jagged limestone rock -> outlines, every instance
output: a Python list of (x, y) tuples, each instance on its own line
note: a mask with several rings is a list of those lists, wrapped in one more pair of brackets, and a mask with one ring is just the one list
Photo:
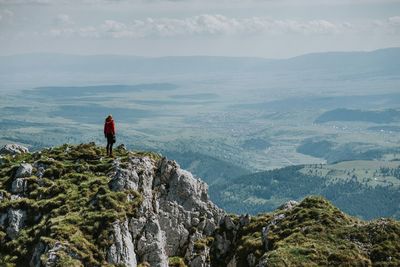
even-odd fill
[(110, 184), (111, 189), (116, 191), (120, 191), (124, 189), (130, 189), (137, 190), (138, 186), (139, 178), (135, 170), (130, 171), (119, 168), (118, 168)]
[(237, 262), (236, 255), (234, 255), (227, 265), (227, 267), (237, 267)]
[(210, 263), (208, 259), (210, 251), (210, 249), (209, 247), (205, 247), (203, 251), (201, 253), (193, 254), (195, 255), (194, 259), (190, 261), (189, 266), (192, 267), (209, 267), (210, 265)]
[(290, 210), (299, 204), (297, 201), (291, 200), (287, 202), (278, 207), (279, 210)]
[(12, 208), (8, 210), (8, 226), (6, 230), (6, 231), (8, 235), (11, 239), (15, 239), (21, 229), (22, 228), (23, 228), (26, 217), (26, 213), (24, 210), (18, 209), (12, 209)]
[(220, 234), (216, 234), (215, 237), (215, 249), (218, 257), (226, 254), (228, 253), (230, 249), (232, 244), (232, 240), (228, 239), (226, 234), (225, 231), (222, 235)]
[(45, 170), (49, 167), (47, 165), (39, 162), (35, 162), (33, 165), (33, 167), (37, 170), (35, 175), (39, 178), (42, 178), (44, 174)]
[(29, 263), (29, 267), (53, 267), (60, 266), (60, 261), (62, 261), (61, 265), (65, 265), (77, 267), (83, 267), (84, 265), (82, 264), (78, 255), (68, 247), (68, 243), (57, 241), (53, 244), (47, 244), (47, 245), (42, 242), (37, 243), (33, 250), (32, 256)]
[(151, 266), (160, 267), (168, 267), (168, 257), (165, 251), (166, 242), (164, 233), (161, 229), (157, 219), (153, 218), (146, 222), (144, 229), (144, 233), (139, 239), (137, 243), (137, 250), (140, 257), (141, 261), (147, 261)]
[(6, 223), (8, 222), (7, 217), (8, 219), (8, 212), (4, 212), (6, 213), (1, 213), (0, 216), (0, 226), (4, 228), (5, 226), (6, 228)]
[(40, 260), (41, 255), (45, 252), (46, 246), (42, 242), (38, 242), (40, 243), (37, 243), (33, 250), (32, 256), (30, 261), (29, 264), (30, 267), (40, 267), (41, 265), (41, 258)]
[(255, 266), (257, 259), (253, 253), (249, 253), (251, 254), (248, 254), (247, 259), (248, 265), (251, 266)]
[[(47, 267), (54, 267), (59, 266), (59, 262), (60, 256), (61, 253), (65, 253), (70, 261), (71, 260), (77, 259), (77, 255), (73, 252), (68, 249), (66, 245), (65, 245), (60, 242), (56, 242), (55, 244), (50, 247), (47, 247), (45, 250), (47, 251), (44, 256), (45, 257), (42, 256), (41, 258), (45, 258), (44, 263), (42, 263), (42, 266)], [(73, 263), (69, 263), (73, 266), (79, 267), (84, 265), (78, 261), (73, 261)]]
[(232, 220), (232, 218), (228, 215), (226, 215), (223, 220), (223, 222), (225, 225), (226, 229), (231, 230), (235, 228), (236, 228), (236, 226)]
[(242, 227), (247, 225), (249, 224), (251, 220), (251, 216), (248, 214), (244, 215), (241, 215), (239, 219), (240, 224)]
[(14, 155), (26, 153), (29, 153), (29, 149), (21, 145), (15, 144), (5, 144), (0, 150), (0, 154), (5, 155)]
[(23, 178), (16, 178), (12, 183), (11, 188), (11, 192), (14, 193), (22, 193), (26, 191), (27, 189), (27, 180)]
[[(168, 266), (168, 261), (174, 264), (196, 267), (221, 266), (282, 266), (282, 259), (295, 267), (306, 261), (310, 267), (322, 262), (330, 265), (369, 266), (389, 263), (397, 266), (400, 261), (400, 255), (397, 248), (400, 224), (393, 220), (382, 220), (367, 222), (345, 215), (327, 201), (318, 197), (308, 197), (300, 203), (290, 202), (274, 212), (252, 216), (227, 215), (208, 199), (207, 186), (199, 179), (181, 169), (177, 163), (148, 152), (115, 151), (116, 159), (103, 158), (104, 150), (88, 143), (77, 146), (64, 146), (33, 154), (6, 156), (1, 174), (0, 191), (2, 208), (0, 212), (0, 240), (5, 252), (1, 251), (0, 260), (10, 260), (12, 264), (35, 267), (48, 266), (106, 266), (111, 265), (140, 266)], [(15, 177), (15, 167), (22, 162), (33, 165), (36, 170), (27, 177)], [(304, 239), (309, 247), (301, 246)], [(341, 246), (335, 247), (339, 241)]]
[(211, 266), (210, 259), (210, 248), (207, 243), (207, 239), (204, 238), (203, 234), (199, 233), (200, 232), (195, 232), (195, 233), (191, 235), (189, 242), (188, 249), (185, 256), (186, 261), (189, 263), (189, 266), (194, 267), (202, 267)]
[[(189, 172), (182, 170), (176, 162), (162, 159), (157, 166), (148, 158), (131, 157), (123, 166), (117, 159), (114, 163), (115, 169), (110, 184), (111, 189), (117, 191), (132, 189), (138, 190), (143, 197), (143, 201), (138, 211), (136, 218), (131, 218), (129, 222), (129, 228), (136, 245), (138, 261), (142, 262), (146, 261), (152, 266), (168, 266), (168, 257), (182, 254), (186, 254), (188, 259), (192, 257), (193, 250), (187, 242), (195, 235), (192, 231), (193, 227), (198, 226), (197, 239), (213, 233), (225, 213), (214, 205), (208, 198), (207, 191), (207, 185), (202, 181), (193, 177)], [(194, 262), (201, 262), (205, 257), (201, 257)]]
[(137, 267), (136, 255), (134, 250), (134, 246), (131, 234), (128, 228), (128, 221), (126, 220), (123, 224), (118, 221), (113, 224), (113, 228), (112, 235), (110, 238), (113, 242), (108, 251), (107, 255), (107, 259), (109, 263), (114, 264), (122, 264), (128, 267)]
[(17, 170), (15, 174), (15, 178), (19, 178), (30, 177), (32, 174), (33, 168), (31, 164), (27, 163), (21, 163)]
[(285, 214), (279, 214), (275, 216), (274, 216), (272, 220), (271, 220), (269, 224), (262, 228), (262, 239), (263, 245), (265, 250), (268, 250), (269, 243), (268, 242), (268, 237), (270, 230), (271, 227), (275, 225), (280, 221), (285, 218)]

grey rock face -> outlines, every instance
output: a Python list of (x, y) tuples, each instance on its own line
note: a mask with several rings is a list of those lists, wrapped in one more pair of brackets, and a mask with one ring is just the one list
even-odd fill
[(135, 170), (130, 170), (130, 171), (120, 168), (117, 166), (114, 177), (110, 183), (110, 188), (115, 191), (120, 191), (126, 189), (130, 189), (137, 190), (138, 188), (139, 178)]
[(278, 209), (283, 210), (290, 210), (299, 204), (297, 201), (291, 200), (287, 202), (278, 207)]
[(247, 261), (249, 266), (255, 266), (257, 260), (254, 254), (252, 253), (250, 253), (247, 257)]
[(11, 191), (13, 193), (22, 193), (26, 191), (27, 189), (27, 180), (23, 178), (17, 178), (12, 182)]
[(115, 170), (109, 185), (112, 190), (118, 191), (132, 189), (139, 191), (143, 197), (143, 201), (135, 217), (129, 219), (129, 228), (133, 241), (138, 262), (147, 262), (152, 266), (164, 267), (168, 265), (168, 256), (185, 255), (185, 259), (192, 266), (210, 266), (207, 262), (208, 255), (206, 251), (202, 254), (194, 253), (193, 244), (197, 240), (213, 233), (225, 213), (208, 200), (207, 185), (203, 182), (193, 177), (192, 173), (182, 170), (176, 162), (163, 159), (157, 164), (149, 158), (141, 158), (131, 157), (123, 169), (117, 159), (115, 163)]
[(41, 266), (41, 262), (40, 258), (43, 253), (45, 252), (46, 246), (41, 242), (39, 242), (34, 248), (30, 262), (30, 267), (39, 267)]
[(33, 168), (31, 164), (25, 163), (21, 163), (15, 174), (15, 178), (20, 178), (29, 177), (33, 174), (32, 173)]
[(66, 250), (65, 246), (60, 243), (62, 242), (56, 242), (52, 248), (48, 249), (47, 253), (47, 259), (44, 265), (46, 267), (53, 267), (57, 266), (58, 262), (58, 257), (57, 252), (62, 251), (66, 251)]
[(8, 222), (7, 217), (8, 219), (8, 212), (4, 213), (1, 213), (0, 216), (0, 226), (4, 227), (3, 228), (5, 227), (7, 222)]
[[(70, 260), (80, 260), (79, 256), (68, 248), (68, 244), (58, 241), (51, 245), (49, 244), (46, 245), (41, 242), (37, 243), (33, 250), (31, 259), (29, 263), (29, 267), (42, 267), (40, 266), (49, 267), (54, 267), (60, 265), (60, 254), (63, 254), (70, 258)], [(73, 266), (77, 266), (76, 264), (70, 263), (72, 267)]]
[(269, 224), (262, 228), (262, 240), (265, 250), (268, 250), (268, 237), (271, 226), (276, 225), (277, 223), (285, 218), (285, 215), (283, 214), (278, 214), (273, 218)]
[(7, 144), (0, 149), (0, 154), (7, 155), (14, 155), (26, 153), (30, 153), (29, 152), (28, 148), (25, 147), (17, 144)]
[(227, 239), (226, 233), (223, 233), (223, 235), (218, 234), (215, 236), (215, 240), (216, 252), (218, 255), (223, 255), (227, 254), (232, 244), (231, 239), (230, 241), (228, 237)]
[[(236, 229), (237, 225), (222, 210), (217, 207), (208, 199), (207, 186), (203, 181), (195, 178), (189, 172), (182, 170), (176, 162), (163, 159), (158, 162), (146, 157), (137, 157), (131, 156), (123, 165), (118, 159), (114, 161), (114, 170), (110, 175), (109, 188), (115, 191), (136, 190), (141, 194), (143, 200), (135, 215), (122, 222), (117, 220), (113, 225), (110, 237), (112, 244), (106, 252), (107, 261), (111, 264), (134, 267), (141, 263), (147, 262), (151, 267), (168, 267), (168, 257), (179, 255), (184, 256), (186, 262), (193, 267), (203, 267), (210, 266), (210, 248), (206, 247), (200, 251), (195, 245), (196, 241), (213, 234), (221, 222), (230, 229)], [(53, 246), (49, 247), (41, 243), (37, 244), (33, 250), (30, 266), (55, 266), (59, 260), (57, 255), (61, 251), (66, 253), (73, 259), (77, 259), (64, 243), (58, 242)], [(12, 186), (12, 193), (23, 193), (26, 189), (26, 177), (32, 174), (32, 166), (28, 164), (21, 164), (16, 173)], [(4, 221), (9, 221), (7, 231), (10, 236), (16, 236), (23, 225), (26, 215), (22, 210), (16, 210), (8, 214)], [(230, 245), (226, 237), (222, 237), (224, 241), (222, 250), (227, 251)], [(46, 166), (35, 166), (36, 169), (43, 168), (42, 173)], [(22, 196), (12, 195), (18, 197)]]
[(227, 267), (237, 267), (237, 262), (235, 254), (227, 265)]
[(110, 247), (107, 254), (107, 259), (109, 263), (114, 264), (122, 264), (128, 267), (137, 267), (136, 255), (134, 250), (134, 246), (131, 234), (128, 229), (128, 221), (121, 223), (117, 221), (113, 225), (113, 229), (111, 239), (113, 240), (113, 244)]
[(166, 240), (165, 239), (165, 233), (162, 231), (157, 219), (153, 218), (148, 221), (145, 226), (144, 231), (144, 235), (141, 236), (138, 241), (138, 252), (141, 256), (141, 260), (148, 262), (150, 266), (161, 267), (168, 267), (168, 257), (165, 251)]
[(239, 219), (240, 224), (241, 226), (245, 226), (249, 224), (251, 220), (251, 216), (248, 214), (244, 215), (241, 215)]
[(224, 218), (224, 221), (223, 221), (225, 225), (228, 230), (232, 230), (232, 229), (236, 228), (236, 227), (230, 216), (226, 215)]
[(48, 166), (42, 163), (35, 162), (33, 165), (33, 167), (37, 170), (35, 174), (38, 178), (42, 178), (44, 174), (44, 173)]
[(208, 260), (210, 250), (207, 246), (201, 253), (194, 254), (195, 256), (193, 260), (191, 260), (189, 266), (192, 267), (206, 267), (210, 266), (210, 262)]
[(6, 231), (8, 235), (11, 239), (15, 239), (18, 235), (19, 232), (24, 225), (24, 224), (26, 217), (26, 212), (20, 209), (9, 209), (8, 212), (8, 226), (6, 230)]

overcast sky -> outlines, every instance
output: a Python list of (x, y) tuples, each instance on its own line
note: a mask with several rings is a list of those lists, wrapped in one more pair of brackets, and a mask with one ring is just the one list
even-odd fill
[(292, 0), (178, 0), (172, 1), (162, 0), (0, 0), (0, 55), (37, 52), (50, 52), (80, 54), (126, 54), (143, 56), (197, 55), (240, 56), (252, 56), (272, 58), (289, 57), (310, 52), (333, 51), (373, 50), (379, 48), (400, 46), (400, 0)]

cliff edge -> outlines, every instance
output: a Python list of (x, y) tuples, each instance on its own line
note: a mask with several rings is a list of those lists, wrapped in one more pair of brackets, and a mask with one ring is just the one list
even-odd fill
[(26, 148), (16, 145), (7, 145), (0, 152), (0, 265), (11, 266), (203, 266), (293, 266), (327, 265), (400, 266), (400, 222), (388, 219), (366, 222), (346, 215), (323, 198), (310, 196), (299, 203), (290, 201), (274, 212), (253, 216), (228, 214), (208, 200), (207, 184), (181, 168), (177, 163), (154, 153), (128, 151), (121, 145), (115, 151), (115, 158), (104, 157), (104, 149), (92, 144), (65, 145), (30, 154)]

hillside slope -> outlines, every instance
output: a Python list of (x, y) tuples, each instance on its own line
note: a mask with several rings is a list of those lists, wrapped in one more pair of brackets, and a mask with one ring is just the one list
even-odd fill
[(1, 151), (0, 167), (0, 265), (11, 266), (240, 266), (296, 266), (329, 265), (398, 266), (400, 262), (400, 222), (384, 219), (371, 222), (365, 222), (345, 214), (320, 197), (305, 198), (301, 203), (289, 202), (276, 211), (252, 217), (248, 215), (229, 215), (217, 207), (208, 199), (207, 185), (179, 167), (176, 163), (153, 153), (127, 151), (122, 145), (116, 151), (116, 159), (104, 158), (105, 150), (92, 143), (75, 146), (67, 145), (30, 153), (18, 146), (11, 146)]
[(299, 200), (309, 195), (320, 195), (331, 201), (346, 213), (365, 219), (384, 217), (400, 218), (400, 208), (398, 204), (400, 200), (400, 181), (399, 177), (400, 167), (400, 161), (387, 162), (383, 161), (349, 161), (333, 164), (317, 164), (293, 166), (241, 176), (229, 181), (222, 181), (209, 187), (215, 203), (230, 212), (234, 212), (255, 214), (270, 211), (289, 200)]

